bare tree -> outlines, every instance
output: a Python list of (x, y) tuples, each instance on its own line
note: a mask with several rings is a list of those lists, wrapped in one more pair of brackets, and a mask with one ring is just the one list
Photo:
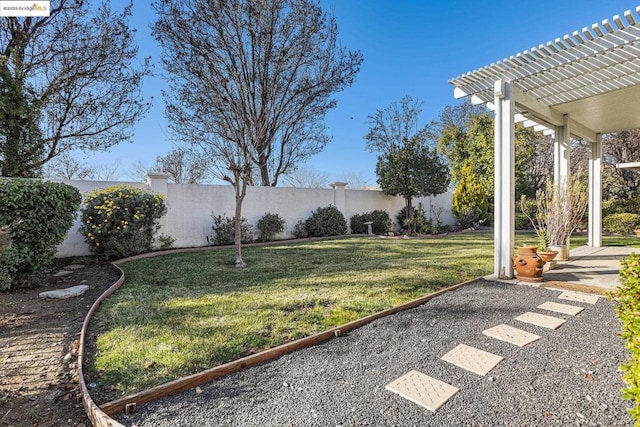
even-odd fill
[(147, 175), (151, 171), (155, 168), (148, 163), (143, 161), (136, 161), (131, 164), (125, 173), (128, 178), (136, 182), (145, 182)]
[(353, 189), (365, 189), (372, 186), (372, 180), (363, 173), (359, 172), (345, 172), (338, 175), (338, 181), (344, 182), (348, 183), (348, 188)]
[(131, 138), (131, 126), (145, 114), (148, 108), (141, 95), (141, 80), (151, 70), (146, 63), (134, 66), (138, 50), (134, 42), (133, 32), (126, 21), (131, 13), (131, 3), (115, 13), (107, 0), (98, 5), (87, 0), (60, 0), (53, 3), (49, 17), (10, 17), (0, 20), (0, 135), (0, 165), (3, 175), (31, 175), (49, 160), (73, 149), (91, 150), (105, 149)]
[(164, 0), (153, 3), (159, 17), (154, 26), (154, 35), (164, 49), (163, 64), (170, 76), (170, 90), (165, 93), (170, 130), (175, 138), (199, 148), (209, 161), (214, 176), (233, 184), (236, 198), (236, 266), (244, 266), (241, 254), (241, 209), (247, 186), (252, 183), (252, 171), (257, 168), (263, 185), (277, 185), (278, 177), (299, 162), (320, 151), (327, 141), (322, 121), (326, 112), (336, 104), (330, 95), (352, 84), (362, 60), (360, 52), (349, 52), (338, 46), (336, 22), (325, 15), (317, 3), (307, 0)]
[(292, 187), (305, 188), (328, 188), (331, 180), (328, 174), (322, 171), (310, 168), (298, 167), (286, 173), (285, 178), (286, 184)]
[(120, 162), (118, 161), (108, 163), (104, 163), (96, 164), (93, 168), (93, 179), (100, 181), (115, 181), (119, 179), (120, 173)]
[(169, 174), (171, 181), (175, 183), (194, 184), (205, 182), (208, 180), (209, 176), (206, 159), (196, 151), (185, 148), (179, 147), (172, 150), (164, 156), (158, 156), (155, 163), (155, 169)]
[(43, 177), (51, 179), (82, 180), (92, 179), (94, 176), (94, 170), (80, 162), (77, 158), (71, 156), (71, 154), (67, 152), (55, 158), (44, 166), (43, 171)]
[(420, 135), (421, 138), (434, 140), (433, 124), (418, 129), (418, 124), (419, 116), (422, 111), (422, 102), (408, 95), (403, 97), (400, 101), (393, 102), (388, 106), (383, 109), (376, 110), (374, 114), (368, 116), (369, 131), (364, 137), (367, 141), (367, 147), (369, 151), (383, 153), (387, 153), (401, 148), (405, 142), (410, 140), (414, 137)]
[[(323, 122), (326, 112), (337, 104), (330, 96), (352, 84), (362, 61), (361, 53), (348, 51), (339, 46), (337, 26), (334, 19), (326, 15), (317, 3), (309, 0), (194, 0), (187, 2), (180, 0), (167, 0), (154, 3), (160, 17), (154, 27), (154, 34), (165, 50), (163, 61), (165, 69), (176, 78), (171, 85), (171, 95), (166, 97), (169, 105), (189, 103), (193, 113), (196, 105), (207, 106), (197, 111), (198, 117), (216, 122), (221, 126), (230, 126), (229, 119), (233, 115), (234, 125), (244, 127), (251, 145), (250, 159), (259, 173), (261, 185), (277, 185), (280, 176), (323, 149), (329, 140)], [(170, 108), (173, 123), (187, 119)]]

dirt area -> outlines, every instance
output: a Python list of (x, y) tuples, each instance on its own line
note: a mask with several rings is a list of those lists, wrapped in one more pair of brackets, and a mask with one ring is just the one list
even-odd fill
[[(77, 397), (79, 393), (77, 366), (77, 350), (82, 323), (90, 307), (100, 294), (115, 282), (119, 276), (108, 263), (98, 264), (90, 263), (57, 277), (53, 275), (71, 264), (79, 264), (70, 260), (60, 260), (51, 273), (33, 276), (30, 280), (32, 287), (0, 293), (0, 426), (91, 426), (81, 402)], [(71, 287), (79, 284), (87, 284), (90, 288), (80, 296), (67, 299), (39, 299), (40, 292)]]

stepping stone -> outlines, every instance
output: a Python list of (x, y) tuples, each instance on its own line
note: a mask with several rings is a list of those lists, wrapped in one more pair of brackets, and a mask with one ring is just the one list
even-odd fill
[(460, 344), (443, 356), (441, 359), (474, 373), (484, 376), (503, 359), (503, 357), (462, 344)]
[(83, 269), (86, 266), (79, 264), (71, 264), (64, 267), (64, 270), (71, 271)]
[(560, 327), (567, 320), (551, 316), (544, 315), (537, 313), (527, 312), (515, 318), (517, 320), (550, 329), (556, 329)]
[(403, 397), (433, 412), (434, 412), (458, 392), (458, 388), (426, 375), (414, 370), (412, 370), (390, 383), (386, 385), (386, 389)]
[(552, 302), (546, 302), (536, 307), (542, 309), (570, 315), (573, 317), (585, 309), (582, 307)]
[(43, 299), (47, 298), (58, 299), (64, 299), (73, 297), (78, 296), (84, 293), (90, 287), (86, 285), (79, 285), (72, 287), (68, 288), (42, 292), (38, 296)]
[(482, 333), (487, 336), (513, 344), (517, 346), (522, 347), (541, 338), (540, 336), (503, 324), (497, 326), (484, 330)]
[(560, 299), (584, 303), (592, 304), (596, 304), (600, 296), (589, 294), (580, 293), (574, 292), (566, 291), (561, 293), (558, 297)]

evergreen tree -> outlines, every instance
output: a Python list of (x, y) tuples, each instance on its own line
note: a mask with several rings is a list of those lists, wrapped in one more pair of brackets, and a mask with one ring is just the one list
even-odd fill
[(434, 148), (429, 147), (425, 138), (419, 134), (410, 139), (403, 139), (403, 145), (380, 155), (376, 167), (377, 180), (384, 193), (390, 195), (402, 195), (406, 201), (408, 219), (413, 211), (412, 202), (413, 197), (426, 196), (445, 192), (450, 182), (450, 177), (447, 164)]

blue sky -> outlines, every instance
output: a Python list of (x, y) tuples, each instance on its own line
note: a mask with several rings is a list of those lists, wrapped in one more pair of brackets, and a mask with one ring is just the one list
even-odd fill
[[(631, 1), (604, 0), (539, 0), (535, 1), (475, 0), (412, 1), (406, 0), (321, 0), (322, 6), (336, 17), (342, 44), (349, 49), (363, 51), (364, 61), (355, 84), (335, 96), (339, 105), (326, 116), (327, 131), (333, 138), (324, 151), (307, 162), (303, 167), (324, 172), (332, 179), (336, 180), (349, 173), (360, 175), (374, 185), (376, 156), (366, 151), (364, 136), (367, 132), (367, 116), (408, 94), (424, 102), (421, 125), (433, 120), (447, 104), (454, 104), (453, 87), (447, 83), (449, 79), (598, 22), (630, 9), (634, 10), (638, 4)], [(148, 115), (136, 125), (133, 141), (113, 148), (108, 152), (89, 156), (88, 162), (96, 164), (119, 164), (120, 179), (127, 180), (126, 171), (135, 162), (153, 163), (157, 155), (163, 155), (173, 147), (166, 137), (166, 122), (163, 115), (164, 106), (160, 90), (167, 85), (161, 77), (153, 77), (145, 81), (144, 93), (148, 97), (154, 96), (153, 106)], [(164, 72), (159, 63), (161, 52), (150, 34), (150, 25), (156, 14), (147, 1), (135, 0), (131, 25), (136, 29), (141, 55), (152, 56), (158, 73)], [(114, 8), (120, 1), (112, 1)]]

